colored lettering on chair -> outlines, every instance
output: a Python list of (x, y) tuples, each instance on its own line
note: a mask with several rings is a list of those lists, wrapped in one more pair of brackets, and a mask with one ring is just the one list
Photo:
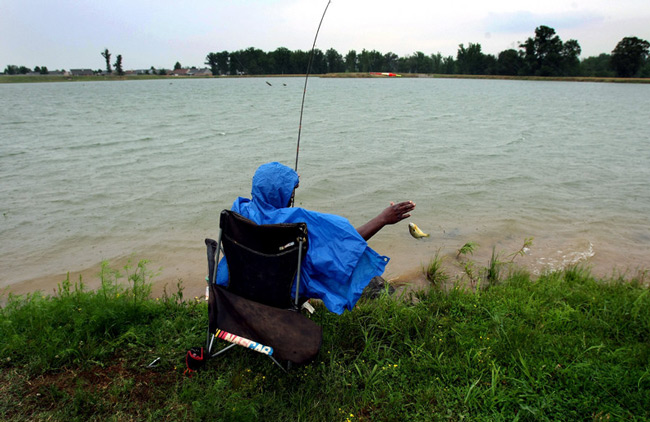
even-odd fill
[(245, 338), (235, 335), (219, 329), (216, 330), (215, 337), (241, 346), (269, 356), (273, 354), (273, 348), (269, 346), (265, 346), (261, 344)]

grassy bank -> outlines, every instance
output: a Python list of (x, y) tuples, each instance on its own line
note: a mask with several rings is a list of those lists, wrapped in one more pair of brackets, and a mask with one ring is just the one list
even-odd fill
[[(204, 300), (183, 298), (182, 284), (156, 300), (149, 297), (146, 265), (114, 271), (104, 265), (101, 276), (102, 287), (93, 293), (67, 279), (61, 283), (56, 298), (35, 294), (22, 298), (10, 298), (0, 315), (0, 419), (9, 421), (28, 420), (306, 420), (310, 421), (499, 420), (650, 420), (650, 295), (643, 281), (597, 280), (581, 267), (544, 275), (535, 280), (515, 269), (501, 281), (494, 279), (475, 292), (458, 286), (447, 291), (434, 287), (404, 300), (384, 294), (377, 300), (362, 300), (354, 311), (337, 316), (320, 307), (312, 317), (324, 330), (324, 344), (315, 362), (283, 373), (267, 359), (240, 348), (209, 362), (204, 370), (189, 379), (183, 376), (185, 350), (203, 343), (207, 309)], [(157, 356), (161, 358), (159, 366), (147, 367)]]
[[(173, 79), (178, 77), (161, 75), (127, 75), (121, 76), (113, 75), (105, 76), (101, 75), (85, 76), (73, 76), (51, 75), (0, 75), (0, 83), (28, 83), (51, 82), (84, 82), (107, 81), (143, 80), (158, 79)], [(195, 78), (202, 78), (200, 77), (192, 77)]]
[[(530, 76), (489, 75), (472, 75), (450, 74), (411, 74), (405, 73), (400, 75), (401, 78), (432, 78), (455, 79), (477, 79), (500, 80), (515, 80), (538, 81), (553, 81), (576, 82), (598, 82), (621, 83), (650, 83), (650, 78), (627, 78), (605, 77), (552, 77)], [(328, 78), (387, 78), (383, 76), (375, 76), (368, 73), (332, 73), (318, 76)]]
[[(102, 76), (60, 76), (38, 75), (31, 76), (21, 75), (0, 75), (0, 84), (5, 83), (57, 82), (105, 81), (160, 79), (171, 79), (220, 78), (244, 78), (257, 77), (264, 78), (287, 77), (302, 77), (306, 75), (253, 75), (231, 76), (170, 76), (150, 75)], [(486, 75), (410, 74), (401, 74), (401, 78), (441, 78), (474, 79), (520, 80), (543, 81), (584, 82), (635, 83), (650, 83), (650, 78), (616, 78), (594, 77), (546, 77), (524, 76)], [(315, 74), (311, 77), (334, 78), (375, 78), (380, 77), (361, 72), (353, 73), (343, 73)]]

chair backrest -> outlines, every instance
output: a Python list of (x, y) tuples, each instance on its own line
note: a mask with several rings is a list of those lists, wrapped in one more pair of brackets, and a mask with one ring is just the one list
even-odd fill
[[(228, 291), (253, 301), (280, 308), (291, 308), (291, 288), (299, 268), (299, 255), (304, 257), (308, 248), (307, 223), (277, 224), (259, 225), (232, 211), (223, 210), (220, 217), (221, 241), (228, 266), (229, 278)], [(302, 244), (302, 253), (298, 253)]]

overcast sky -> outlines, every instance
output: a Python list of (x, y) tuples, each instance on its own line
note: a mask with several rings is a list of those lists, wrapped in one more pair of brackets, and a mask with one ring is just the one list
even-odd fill
[[(124, 69), (172, 67), (177, 60), (184, 66), (203, 67), (208, 52), (233, 51), (254, 47), (269, 52), (281, 47), (310, 51), (316, 30), (328, 0), (0, 0), (0, 71), (8, 65), (47, 66), (49, 70), (77, 68), (104, 69), (106, 64), (100, 53), (107, 47), (113, 55), (113, 62), (118, 54), (122, 55)], [(418, 52), (456, 56), (459, 44), (479, 43), (484, 53), (496, 55), (534, 36), (534, 29), (542, 24), (554, 28), (562, 40), (576, 39), (582, 48), (581, 58), (610, 52), (623, 37), (632, 35), (650, 41), (650, 2), (646, 0), (501, 0), (488, 1), (468, 0), (437, 1), (428, 0), (332, 0), (322, 25), (317, 45), (323, 51), (333, 47), (344, 56), (349, 50), (376, 50), (382, 53), (392, 52), (402, 57)]]

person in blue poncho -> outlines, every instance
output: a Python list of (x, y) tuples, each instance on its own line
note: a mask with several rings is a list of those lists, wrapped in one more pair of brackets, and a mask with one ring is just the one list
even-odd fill
[[(232, 210), (253, 221), (258, 224), (270, 224), (304, 222), (308, 224), (309, 248), (302, 265), (300, 296), (321, 299), (330, 311), (340, 314), (346, 309), (351, 310), (372, 278), (382, 274), (390, 258), (380, 255), (368, 246), (367, 241), (387, 224), (394, 224), (408, 217), (416, 205), (410, 200), (396, 204), (392, 203), (377, 216), (367, 223), (356, 229), (344, 217), (312, 211), (297, 207), (291, 207), (293, 196), (299, 182), (299, 176), (294, 170), (278, 162), (271, 162), (260, 166), (255, 173), (252, 182), (251, 199), (240, 197), (233, 202)], [(227, 285), (228, 281), (227, 263), (223, 260), (219, 263), (216, 282), (220, 285)]]

